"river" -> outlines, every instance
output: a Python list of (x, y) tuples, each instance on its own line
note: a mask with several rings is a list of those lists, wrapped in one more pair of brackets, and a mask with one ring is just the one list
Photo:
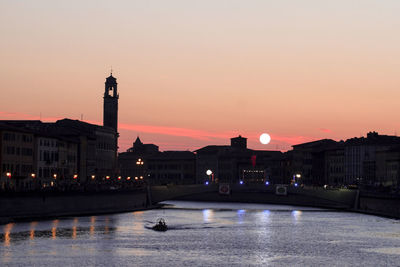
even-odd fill
[[(144, 211), (106, 215), (64, 218), (44, 221), (18, 222), (0, 226), (0, 266), (262, 266), (400, 266), (400, 221), (368, 215), (312, 208), (261, 204), (221, 203), (206, 203), (175, 201), (169, 201), (164, 208)], [(164, 217), (170, 229), (166, 232), (156, 232), (150, 229), (158, 217)]]

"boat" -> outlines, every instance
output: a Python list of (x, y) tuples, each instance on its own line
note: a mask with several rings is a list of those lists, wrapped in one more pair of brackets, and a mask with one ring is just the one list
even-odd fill
[(168, 228), (164, 219), (163, 218), (159, 218), (156, 223), (152, 228), (153, 230), (158, 231), (162, 231), (164, 232), (168, 230)]

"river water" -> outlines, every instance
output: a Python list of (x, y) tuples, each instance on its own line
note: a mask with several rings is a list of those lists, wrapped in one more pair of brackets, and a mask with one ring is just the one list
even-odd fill
[[(165, 208), (145, 211), (85, 217), (75, 217), (44, 221), (20, 222), (0, 226), (0, 266), (235, 266), (400, 266), (400, 221), (368, 215), (302, 207), (256, 204), (224, 203), (206, 203), (170, 201)], [(164, 217), (169, 227), (168, 232), (156, 232), (150, 229), (158, 217)]]

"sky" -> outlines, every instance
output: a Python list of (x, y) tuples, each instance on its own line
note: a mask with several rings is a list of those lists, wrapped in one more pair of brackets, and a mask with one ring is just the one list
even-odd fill
[[(295, 144), (326, 138), (340, 140), (363, 135), (370, 131), (393, 135), (400, 131), (400, 15), (400, 1), (396, 0), (301, 0), (241, 0), (154, 0), (142, 1), (130, 0), (110, 1), (96, 0), (76, 1), (33, 0), (29, 1), (0, 0), (0, 119), (38, 119), (49, 121), (65, 118), (78, 119), (102, 125), (104, 83), (112, 68), (118, 83), (120, 151), (124, 151), (131, 146), (138, 135), (144, 143), (158, 144), (161, 150), (194, 150), (207, 145), (228, 145), (230, 138), (240, 135), (248, 137), (248, 148), (285, 151)], [(269, 145), (261, 145), (257, 137), (264, 132), (269, 133), (273, 139)]]

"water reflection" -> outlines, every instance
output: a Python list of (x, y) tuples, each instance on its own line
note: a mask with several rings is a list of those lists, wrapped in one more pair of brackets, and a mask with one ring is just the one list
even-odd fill
[(8, 247), (9, 246), (10, 246), (11, 239), (10, 235), (11, 231), (14, 226), (14, 223), (10, 223), (4, 226), (4, 246)]
[(109, 233), (109, 225), (108, 227), (109, 221), (110, 221), (108, 216), (105, 218), (105, 222), (104, 233), (107, 234)]
[(26, 225), (27, 227), (23, 230), (19, 229), (12, 233), (12, 229), (16, 227), (14, 223), (9, 224), (5, 225), (3, 229), (3, 233), (0, 232), (0, 238), (3, 242), (3, 247), (9, 247), (15, 244), (23, 242), (25, 240), (29, 240), (33, 246), (37, 239), (47, 239), (51, 240), (62, 239), (77, 239), (81, 236), (86, 236), (84, 235), (95, 237), (96, 233), (107, 234), (115, 232), (116, 228), (105, 225), (97, 226), (94, 225), (95, 221), (93, 220), (91, 225), (83, 226), (78, 225), (83, 223), (76, 220), (73, 221), (73, 225), (68, 228), (60, 227), (60, 223), (59, 220), (54, 220), (48, 230), (44, 230), (36, 229), (45, 226), (42, 222), (40, 225), (41, 227), (38, 227), (39, 223), (37, 222), (32, 222)]
[[(278, 208), (269, 206), (227, 204), (221, 208), (220, 203), (193, 203), (194, 210), (188, 204), (182, 209), (166, 209), (164, 215), (172, 229), (163, 234), (148, 230), (144, 226), (160, 215), (160, 210), (151, 210), (143, 212), (73, 218), (65, 218), (58, 220), (9, 224), (0, 227), (0, 266), (78, 266), (83, 264), (91, 266), (99, 265), (110, 266), (163, 266), (166, 262), (173, 266), (185, 264), (195, 266), (318, 266), (330, 261), (339, 266), (397, 266), (400, 261), (400, 243), (398, 225), (386, 219), (375, 220), (370, 216), (339, 212), (311, 212), (295, 210), (291, 207)], [(363, 234), (374, 229), (371, 235)], [(358, 226), (356, 231), (351, 226)]]
[(33, 241), (35, 237), (35, 228), (38, 223), (39, 222), (34, 221), (30, 223), (30, 229), (31, 227), (30, 232), (30, 240), (32, 240)]
[(143, 224), (142, 223), (144, 213), (143, 211), (133, 212), (134, 220), (132, 227), (133, 231), (134, 231), (140, 234), (144, 232)]
[(213, 218), (214, 212), (212, 209), (203, 209), (202, 211), (203, 217), (203, 221), (206, 222), (211, 222)]
[(53, 226), (51, 230), (52, 238), (54, 241), (56, 238), (56, 236), (57, 232), (56, 234), (57, 228), (57, 224), (58, 226), (59, 220), (57, 219), (55, 220), (53, 220)]
[(246, 212), (246, 210), (242, 209), (238, 210), (237, 211), (238, 220), (239, 224), (243, 223), (244, 220), (244, 216)]
[(296, 224), (300, 221), (302, 213), (303, 212), (299, 210), (295, 210), (291, 212), (292, 216), (294, 219), (295, 224)]
[(77, 230), (78, 218), (74, 218), (73, 222), (72, 233), (72, 239), (76, 239), (77, 234)]
[(96, 220), (96, 216), (91, 216), (90, 221), (91, 223), (89, 231), (90, 236), (92, 237), (94, 236), (95, 224)]
[(270, 210), (265, 210), (260, 214), (262, 214), (262, 218), (264, 223), (268, 223), (270, 218), (271, 212)]

